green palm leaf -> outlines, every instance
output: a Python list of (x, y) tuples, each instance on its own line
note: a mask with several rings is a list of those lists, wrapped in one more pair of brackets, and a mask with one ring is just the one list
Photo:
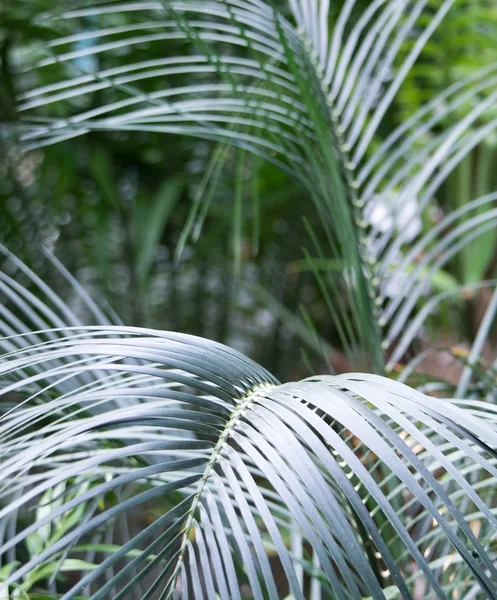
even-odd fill
[[(4, 585), (15, 583), (27, 590), (50, 571), (59, 581), (69, 566), (82, 576), (59, 597), (126, 598), (143, 583), (143, 597), (237, 598), (244, 582), (256, 598), (280, 598), (268, 555), (279, 556), (287, 584), (296, 598), (307, 597), (297, 574), (300, 563), (311, 578), (318, 578), (323, 596), (384, 598), (383, 589), (394, 584), (402, 597), (411, 598), (413, 563), (417, 563), (429, 588), (439, 597), (447, 597), (455, 576), (460, 589), (478, 589), (493, 598), (496, 578), (492, 549), (483, 539), (493, 539), (497, 520), (488, 501), (496, 474), (494, 410), (480, 403), (477, 416), (449, 401), (436, 400), (385, 378), (361, 374), (317, 377), (297, 383), (281, 385), (261, 367), (227, 347), (192, 336), (115, 326), (77, 329), (55, 340), (51, 331), (41, 334), (47, 341), (10, 352), (2, 357), (2, 396), (19, 399), (0, 421), (2, 528), (0, 554), (10, 559), (32, 549), (29, 557), (11, 570)], [(120, 529), (122, 521), (139, 510), (150, 510), (150, 523), (134, 533)], [(121, 537), (118, 547), (101, 559), (89, 561), (84, 549), (110, 543)], [(304, 552), (299, 559), (288, 546), (292, 530), (300, 533)], [(92, 382), (81, 386), (76, 377), (82, 372), (92, 373)], [(55, 383), (65, 380), (71, 390), (57, 394)], [(477, 471), (480, 485), (472, 487), (467, 478)], [(480, 535), (474, 533), (474, 522), (479, 522)], [(31, 368), (43, 370), (26, 376)], [(111, 527), (111, 540), (103, 533)], [(168, 497), (177, 499), (168, 507)]]
[[(496, 128), (497, 121), (490, 117), (477, 125), (482, 116), (490, 115), (496, 96), (495, 65), (489, 65), (452, 85), (397, 128), (379, 145), (374, 141), (377, 131), (403, 82), (431, 36), (455, 2), (446, 0), (434, 9), (427, 0), (386, 2), (374, 0), (353, 23), (354, 1), (345, 2), (336, 22), (330, 23), (328, 2), (291, 1), (291, 18), (266, 2), (233, 0), (182, 3), (165, 0), (155, 2), (109, 2), (42, 15), (39, 22), (65, 31), (65, 35), (48, 43), (44, 55), (30, 69), (53, 69), (53, 83), (23, 93), (18, 107), (23, 120), (32, 126), (21, 135), (29, 146), (40, 146), (95, 130), (150, 131), (198, 136), (243, 148), (273, 162), (299, 180), (317, 208), (328, 236), (327, 257), (344, 262), (343, 276), (325, 280), (331, 297), (340, 297), (350, 311), (338, 310), (329, 302), (330, 316), (350, 357), (368, 356), (377, 372), (383, 371), (383, 350), (389, 350), (412, 315), (415, 304), (414, 296), (389, 297), (390, 281), (397, 277), (409, 278), (405, 291), (415, 285), (426, 291), (433, 273), (445, 262), (413, 267), (415, 252), (402, 256), (410, 235), (402, 225), (406, 202), (412, 207), (411, 219), (422, 214), (445, 179), (470, 150)], [(130, 63), (125, 48), (148, 47), (167, 42), (177, 55)], [(446, 261), (488, 230), (482, 226), (462, 230), (454, 248), (443, 250)], [(369, 215), (379, 208), (388, 211), (388, 227), (370, 225)], [(464, 116), (454, 125), (438, 134), (437, 126), (457, 111)], [(405, 43), (416, 30), (416, 41), (405, 51)], [(100, 93), (99, 105), (88, 108), (95, 93)], [(201, 202), (199, 198), (192, 214), (194, 220)], [(434, 239), (430, 231), (422, 245)], [(184, 231), (190, 234), (193, 220)]]

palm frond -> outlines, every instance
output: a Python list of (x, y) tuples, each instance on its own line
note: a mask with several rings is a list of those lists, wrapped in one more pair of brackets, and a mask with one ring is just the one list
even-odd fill
[[(31, 69), (53, 69), (54, 82), (23, 93), (18, 109), (33, 126), (21, 136), (33, 147), (62, 140), (94, 130), (149, 131), (199, 136), (226, 145), (237, 145), (276, 164), (300, 181), (316, 206), (328, 234), (326, 254), (345, 263), (343, 280), (327, 282), (332, 297), (340, 296), (351, 311), (338, 312), (335, 301), (327, 306), (346, 351), (353, 357), (361, 346), (373, 360), (377, 371), (383, 371), (383, 350), (392, 351), (391, 345), (412, 314), (414, 303), (405, 301), (394, 326), (389, 323), (401, 300), (386, 295), (391, 278), (406, 275), (406, 260), (402, 256), (409, 234), (402, 226), (406, 204), (412, 205), (412, 218), (421, 215), (454, 167), (496, 127), (497, 121), (490, 117), (496, 94), (495, 65), (489, 65), (450, 86), (377, 145), (374, 139), (387, 111), (427, 41), (455, 2), (446, 0), (434, 9), (427, 0), (386, 2), (382, 0), (373, 1), (354, 24), (352, 17), (355, 1), (346, 1), (335, 23), (330, 23), (328, 2), (291, 1), (292, 21), (266, 2), (233, 0), (182, 3), (165, 0), (154, 2), (109, 2), (46, 14), (40, 22), (65, 31), (65, 35), (48, 43), (44, 55)], [(127, 47), (150, 47), (166, 41), (177, 55), (134, 62), (117, 54)], [(388, 227), (379, 229), (368, 220), (375, 207), (388, 207)], [(463, 118), (440, 134), (437, 127), (458, 110)], [(487, 229), (461, 232), (460, 249)], [(181, 251), (199, 208), (197, 200), (179, 247)], [(417, 37), (406, 54), (402, 50), (415, 31)], [(96, 91), (100, 94), (99, 106), (88, 108)], [(419, 270), (414, 269), (409, 283), (419, 282)], [(84, 20), (84, 31), (72, 26)], [(433, 271), (427, 267), (425, 284)]]
[[(417, 564), (429, 590), (444, 599), (455, 589), (477, 589), (493, 598), (496, 578), (492, 547), (497, 520), (489, 502), (496, 474), (494, 409), (482, 403), (476, 412), (458, 407), (456, 402), (437, 400), (381, 377), (364, 375), (327, 376), (281, 385), (265, 370), (230, 348), (192, 336), (117, 326), (75, 329), (54, 340), (54, 330), (39, 334), (47, 341), (7, 352), (1, 361), (2, 396), (17, 399), (0, 420), (2, 561), (13, 565), (2, 587), (16, 583), (28, 592), (51, 575), (60, 598), (128, 598), (142, 585), (142, 598), (239, 598), (242, 584), (249, 585), (254, 598), (281, 598), (270, 554), (281, 560), (286, 585), (296, 599), (306, 597), (307, 577), (314, 580), (322, 597), (384, 598), (385, 587), (394, 586), (403, 598), (410, 598)], [(125, 529), (126, 518), (141, 513), (151, 515), (138, 533)], [(295, 554), (290, 543), (294, 531), (301, 536), (303, 552)], [(69, 568), (81, 576), (68, 586), (62, 575)], [(90, 384), (79, 384), (77, 374), (92, 373)], [(58, 393), (56, 384), (64, 379), (70, 389)], [(472, 487), (469, 478), (477, 473), (479, 484)], [(307, 575), (303, 580), (296, 575), (301, 566)]]

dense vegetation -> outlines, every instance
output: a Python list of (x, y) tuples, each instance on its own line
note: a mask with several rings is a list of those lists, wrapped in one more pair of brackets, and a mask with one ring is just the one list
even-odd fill
[(0, 331), (3, 356), (0, 365), (0, 599), (209, 598), (497, 598), (495, 341), (497, 238), (496, 148), (497, 50), (494, 45), (497, 10), (492, 1), (326, 1), (203, 0), (72, 3), (61, 8), (46, 0), (0, 7), (2, 103), (0, 182), (1, 214)]

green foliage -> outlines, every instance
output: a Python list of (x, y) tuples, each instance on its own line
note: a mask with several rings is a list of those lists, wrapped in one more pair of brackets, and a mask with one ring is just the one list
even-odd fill
[[(0, 589), (13, 598), (243, 598), (329, 598), (496, 597), (495, 516), (496, 439), (495, 364), (487, 355), (497, 309), (494, 274), (497, 213), (493, 170), (497, 62), (491, 40), (496, 9), (487, 2), (377, 0), (367, 3), (296, 0), (274, 3), (257, 0), (78, 3), (26, 17), (25, 4), (5, 11), (13, 31), (1, 34), (8, 106), (1, 138), (12, 146), (2, 164), (9, 181), (0, 190), (9, 199), (2, 226), (12, 251), (0, 247), (6, 263), (0, 278), (1, 385), (0, 452)], [(265, 367), (226, 346), (197, 336), (160, 331), (164, 325), (228, 340), (245, 331), (240, 321), (253, 323), (250, 345), (298, 380), (303, 369), (360, 370), (368, 373), (317, 376), (282, 385)], [(419, 348), (428, 322), (434, 315), (456, 333), (456, 343), (441, 351), (462, 363), (454, 379), (439, 373), (424, 379), (420, 366), (439, 351), (436, 345)], [(450, 324), (467, 298), (490, 291), (478, 323)], [(280, 357), (285, 329), (306, 346), (300, 363), (293, 348)], [(280, 319), (260, 328), (255, 307), (267, 307)], [(118, 313), (140, 327), (124, 327), (99, 298), (117, 302)], [(41, 260), (37, 244), (23, 245), (38, 230), (48, 259)], [(70, 302), (65, 304), (52, 281), (62, 282)], [(79, 277), (73, 278), (51, 253), (53, 249)], [(100, 293), (93, 302), (78, 279)], [(443, 303), (455, 300), (456, 310), (444, 315)], [(36, 203), (34, 193), (45, 188), (50, 192)]]
[[(364, 374), (316, 377), (297, 383), (281, 385), (261, 367), (227, 347), (192, 336), (117, 326), (53, 330), (6, 339), (12, 348), (2, 366), (2, 394), (25, 398), (15, 409), (4, 413), (0, 430), (3, 457), (1, 522), (17, 533), (2, 540), (1, 553), (27, 548), (28, 558), (9, 566), (5, 574), (7, 584), (18, 582), (25, 594), (45, 580), (56, 582), (64, 598), (78, 598), (84, 590), (92, 598), (126, 598), (141, 589), (144, 598), (159, 596), (236, 597), (245, 583), (256, 597), (281, 598), (268, 557), (277, 556), (283, 566), (286, 584), (297, 598), (303, 598), (309, 576), (317, 597), (384, 597), (396, 588), (404, 598), (419, 577), (441, 598), (455, 590), (480, 590), (492, 597), (495, 581), (492, 546), (495, 517), (487, 504), (493, 496), (496, 435), (494, 406), (480, 401), (476, 416), (453, 401), (433, 399), (391, 380)], [(133, 535), (129, 519), (148, 505), (151, 519)], [(36, 498), (38, 510), (26, 524), (21, 516)], [(160, 501), (175, 491), (181, 498), (167, 509)], [(43, 345), (25, 345), (26, 337), (37, 337)], [(65, 572), (81, 574), (69, 586)], [(297, 535), (301, 555), (288, 541)], [(121, 544), (108, 546), (109, 531)], [(383, 561), (389, 572), (381, 575)]]

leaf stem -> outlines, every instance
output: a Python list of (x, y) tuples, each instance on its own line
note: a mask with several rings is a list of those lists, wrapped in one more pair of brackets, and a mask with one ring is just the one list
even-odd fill
[(227, 443), (230, 436), (240, 422), (240, 419), (253, 404), (263, 391), (277, 386), (269, 384), (263, 384), (256, 387), (236, 405), (219, 438), (207, 463), (203, 474), (198, 483), (197, 489), (193, 497), (191, 507), (187, 517), (181, 540), (177, 561), (168, 584), (169, 588), (165, 598), (169, 598), (175, 587), (175, 583), (183, 563), (186, 550), (191, 531), (194, 526), (195, 513), (199, 505), (203, 493), (210, 477), (213, 472), (216, 463), (221, 459), (221, 455)]

